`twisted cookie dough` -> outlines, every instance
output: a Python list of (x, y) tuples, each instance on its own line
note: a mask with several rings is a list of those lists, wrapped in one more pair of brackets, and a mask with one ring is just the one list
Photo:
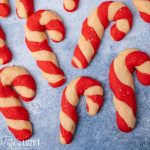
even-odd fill
[(78, 44), (75, 49), (74, 54), (72, 61), (72, 65), (76, 68), (78, 68), (82, 69), (87, 67), (96, 54), (101, 41), (105, 30), (111, 21), (115, 21), (115, 23), (111, 28), (110, 34), (113, 39), (113, 40), (118, 41), (124, 38), (124, 37), (130, 30), (132, 26), (132, 15), (130, 11), (127, 6), (125, 6), (122, 2), (118, 2), (109, 1), (105, 2), (104, 2), (97, 7), (97, 8), (93, 10), (86, 20), (83, 22), (81, 34), (79, 39)]
[[(19, 100), (19, 96), (22, 100), (27, 101), (29, 101), (33, 99), (35, 95), (36, 89), (36, 87), (35, 82), (33, 78), (27, 71), (27, 70), (21, 67), (17, 66), (11, 66), (13, 67), (8, 67), (1, 70), (0, 75), (0, 110), (1, 112), (5, 118), (9, 129), (16, 138), (17, 139), (21, 141), (26, 140), (30, 138), (32, 134), (32, 128), (31, 124), (29, 120), (29, 115), (26, 109), (24, 108)], [(10, 87), (13, 86), (14, 90)]]
[(63, 40), (65, 35), (65, 30), (62, 19), (55, 13), (51, 11), (44, 10), (40, 10), (35, 13), (28, 18), (27, 23), (25, 28), (26, 42), (27, 45), (31, 52), (33, 56), (36, 60), (37, 64), (42, 72), (42, 73), (44, 77), (49, 83), (52, 87), (58, 87), (62, 85), (65, 81), (65, 76), (63, 72), (59, 67), (56, 56), (53, 52), (50, 46), (49, 46), (47, 37), (45, 31), (46, 30), (50, 38), (55, 42), (59, 42)]
[(150, 58), (146, 53), (139, 51), (136, 49), (127, 49), (123, 51), (122, 51), (114, 60), (111, 65), (109, 74), (110, 86), (112, 90), (114, 93), (114, 102), (116, 109), (116, 116), (117, 124), (120, 130), (124, 132), (129, 132), (133, 130), (135, 126), (136, 120), (136, 108), (137, 110), (136, 102), (136, 98), (134, 90), (134, 82), (132, 76), (133, 71), (136, 69), (136, 73), (139, 80), (143, 85), (150, 85)]
[(102, 106), (103, 104), (103, 89), (100, 83), (97, 81), (89, 77), (82, 76), (82, 77), (77, 78), (72, 81), (68, 85), (64, 90), (63, 92), (61, 105), (60, 118), (60, 140), (62, 144), (67, 144), (71, 143), (78, 119), (78, 115), (76, 110), (76, 106), (77, 106), (79, 101), (79, 97), (82, 95), (85, 95), (86, 97), (86, 106), (88, 114), (92, 116), (96, 114)]

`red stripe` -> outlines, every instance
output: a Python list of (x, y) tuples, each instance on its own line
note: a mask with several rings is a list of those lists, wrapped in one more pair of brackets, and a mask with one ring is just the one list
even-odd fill
[(6, 107), (4, 108), (0, 107), (1, 114), (2, 113), (5, 117), (6, 118), (16, 120), (27, 120), (28, 122), (29, 118), (29, 115), (27, 111), (24, 107), (20, 106), (16, 107), (18, 106), (14, 107)]
[(2, 28), (0, 26), (0, 38), (2, 38), (5, 42), (6, 37), (4, 32)]
[(52, 51), (52, 50), (49, 45), (48, 42), (48, 40), (46, 39), (42, 42), (32, 42), (27, 40), (27, 37), (25, 40), (27, 45), (31, 52), (35, 52), (44, 50), (51, 51)]
[(66, 93), (66, 87), (65, 90), (63, 92), (61, 106), (62, 106), (62, 110), (68, 117), (69, 115), (69, 119), (70, 117), (75, 123), (76, 125), (78, 121), (78, 114), (75, 107), (70, 104), (66, 98), (65, 91)]
[(150, 74), (140, 73), (142, 72), (137, 71), (136, 72), (138, 79), (143, 85), (148, 86), (150, 85)]
[(115, 73), (114, 68), (114, 63), (112, 63), (110, 69), (109, 75), (110, 85), (111, 88), (114, 93), (115, 96), (121, 101), (125, 103), (130, 107), (131, 107), (135, 116), (136, 116), (136, 101), (135, 94), (132, 88), (123, 84), (123, 83), (119, 81)]
[(143, 12), (140, 12), (140, 15), (145, 22), (150, 23), (150, 15)]
[(86, 77), (81, 77), (77, 83), (76, 86), (76, 90), (78, 94), (79, 95), (83, 95), (85, 90), (93, 86), (101, 86), (99, 82), (95, 80), (85, 76)]
[(108, 2), (103, 2), (103, 3), (99, 5), (98, 10), (98, 16), (100, 20), (100, 21), (104, 27), (106, 29), (109, 23), (108, 18), (108, 8), (111, 3), (113, 3), (113, 1), (106, 1)]
[(33, 100), (35, 98), (35, 94), (33, 97), (29, 98), (22, 96), (20, 96), (21, 100), (26, 101), (24, 102), (29, 102)]
[(9, 127), (8, 126), (9, 129), (13, 134), (16, 138), (17, 139), (20, 141), (24, 141), (30, 138), (32, 135), (31, 131), (26, 129), (21, 130), (17, 130), (13, 128)]
[(83, 23), (82, 29), (82, 33), (83, 35), (88, 42), (89, 40), (92, 45), (94, 50), (94, 57), (100, 44), (100, 40), (97, 34), (93, 28), (88, 26), (87, 22), (87, 18)]
[(46, 61), (37, 61), (37, 64), (41, 69), (42, 70), (47, 73), (52, 74), (60, 74), (64, 76), (64, 74), (62, 70), (54, 64), (52, 62)]
[(22, 75), (18, 76), (14, 79), (13, 84), (13, 86), (24, 86), (29, 88), (30, 89), (34, 90), (35, 92), (36, 88), (36, 84), (35, 81), (31, 75)]
[(13, 91), (10, 87), (6, 86), (2, 86), (1, 81), (0, 83), (0, 96), (1, 98), (5, 97), (3, 98), (13, 97), (18, 98), (18, 97), (17, 93)]
[(7, 17), (10, 13), (10, 8), (7, 4), (1, 3), (0, 6), (0, 16), (5, 17)]
[(9, 62), (12, 58), (12, 54), (8, 47), (5, 45), (2, 47), (0, 47), (0, 58), (3, 60), (3, 64), (5, 64)]
[(128, 126), (124, 120), (118, 113), (117, 111), (116, 114), (116, 119), (118, 127), (122, 132), (131, 132), (133, 129), (129, 127)]
[[(77, 45), (74, 51), (74, 57), (75, 57), (79, 60), (82, 65), (83, 68), (86, 68), (88, 65), (88, 63), (85, 57), (82, 53), (78, 45)], [(77, 66), (73, 64), (75, 64), (75, 61), (74, 63), (72, 59), (72, 64), (75, 68)]]
[(73, 137), (72, 133), (69, 132), (65, 130), (61, 124), (60, 125), (60, 131), (61, 133), (63, 138), (65, 139), (66, 143), (67, 144), (71, 143), (71, 142), (73, 138)]

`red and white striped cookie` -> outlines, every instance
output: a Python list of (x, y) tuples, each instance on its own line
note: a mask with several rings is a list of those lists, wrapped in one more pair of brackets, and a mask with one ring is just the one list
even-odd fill
[(72, 12), (76, 10), (78, 6), (79, 2), (79, 0), (64, 0), (63, 3), (64, 9), (69, 12)]
[(133, 3), (138, 11), (139, 11), (141, 18), (146, 22), (150, 23), (150, 0), (133, 0)]
[(21, 99), (27, 102), (32, 100), (35, 96), (36, 92), (36, 84), (34, 79), (33, 78), (25, 68), (17, 66), (10, 66), (12, 67), (7, 67), (1, 70), (0, 76), (1, 82), (2, 85), (5, 86), (12, 86), (15, 90)]
[(4, 18), (8, 16), (10, 13), (10, 7), (8, 1), (9, 0), (0, 0), (0, 17)]
[(65, 88), (63, 92), (61, 105), (60, 118), (60, 142), (63, 144), (68, 144), (72, 141), (75, 130), (78, 120), (78, 116), (76, 108), (79, 102), (79, 98), (81, 95), (85, 95), (86, 97), (86, 106), (88, 114), (92, 116), (96, 114), (102, 106), (103, 104), (103, 89), (100, 82), (97, 81), (89, 77), (87, 77), (83, 76), (75, 79), (69, 83), (67, 87)]
[(33, 0), (16, 0), (16, 10), (18, 17), (22, 19), (27, 18), (32, 14), (33, 14), (34, 10), (34, 4)]
[(65, 81), (65, 77), (64, 73), (59, 67), (56, 56), (52, 50), (48, 43), (47, 35), (46, 35), (45, 31), (46, 29), (47, 33), (51, 39), (52, 40), (55, 42), (59, 42), (63, 40), (65, 35), (65, 27), (64, 27), (62, 19), (54, 12), (46, 10), (39, 10), (28, 18), (27, 23), (25, 28), (26, 42), (27, 45), (31, 52), (33, 56), (36, 60), (37, 64), (42, 72), (42, 73), (44, 77), (49, 83), (52, 87), (58, 87), (62, 85)]
[(12, 54), (9, 49), (6, 45), (6, 42), (5, 44), (6, 37), (4, 32), (2, 28), (0, 26), (0, 65), (8, 63), (12, 58)]
[[(16, 10), (18, 17), (22, 19), (27, 18), (34, 12), (34, 7), (33, 0), (16, 0)], [(4, 17), (3, 18), (7, 17), (10, 13), (10, 6), (8, 0), (0, 0), (0, 17)]]
[[(34, 79), (32, 77), (24, 68), (16, 66), (12, 66), (14, 67), (8, 67), (1, 70), (0, 77), (1, 80), (0, 85), (0, 110), (3, 115), (5, 118), (9, 129), (16, 138), (17, 139), (21, 141), (29, 139), (32, 135), (32, 128), (31, 124), (29, 120), (29, 115), (26, 109), (24, 108), (19, 100), (19, 97), (21, 97), (24, 101), (28, 101), (33, 99), (35, 95), (36, 87)], [(11, 88), (11, 84), (14, 87), (15, 91)]]
[(145, 53), (136, 49), (127, 49), (123, 51), (114, 59), (114, 60), (111, 65), (109, 74), (110, 86), (114, 94), (114, 104), (117, 112), (116, 113), (116, 118), (118, 127), (121, 131), (125, 132), (129, 132), (133, 130), (135, 126), (136, 122), (136, 108), (137, 110), (136, 102), (136, 98), (134, 90), (134, 82), (132, 76), (132, 74), (136, 68), (136, 73), (139, 80), (143, 85), (150, 85), (150, 57)]
[(78, 68), (82, 69), (87, 67), (96, 54), (101, 41), (105, 30), (111, 21), (115, 21), (115, 23), (111, 28), (110, 33), (113, 40), (118, 41), (124, 38), (125, 36), (130, 30), (132, 26), (132, 16), (131, 12), (128, 7), (121, 2), (120, 2), (106, 1), (108, 2), (104, 2), (97, 7), (97, 8), (93, 10), (86, 20), (83, 23), (82, 28), (81, 35), (79, 39), (78, 44), (75, 49), (74, 54), (72, 61), (72, 65), (76, 68)]

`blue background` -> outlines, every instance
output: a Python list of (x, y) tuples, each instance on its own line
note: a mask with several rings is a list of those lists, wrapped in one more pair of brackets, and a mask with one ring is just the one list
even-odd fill
[[(4, 29), (7, 35), (7, 42), (14, 56), (12, 61), (7, 65), (20, 65), (26, 67), (35, 78), (37, 85), (37, 97), (31, 102), (22, 104), (29, 110), (31, 121), (33, 125), (34, 133), (31, 139), (35, 144), (29, 146), (25, 146), (14, 138), (8, 130), (5, 123), (4, 118), (0, 114), (0, 150), (19, 149), (24, 150), (22, 149), (59, 150), (100, 150), (104, 149), (109, 150), (117, 149), (122, 150), (130, 149), (143, 150), (149, 149), (150, 145), (150, 87), (145, 87), (141, 85), (135, 76), (135, 89), (137, 97), (137, 104), (138, 108), (137, 119), (137, 126), (133, 132), (126, 134), (120, 132), (117, 128), (115, 118), (115, 111), (112, 99), (113, 95), (109, 87), (108, 76), (109, 67), (111, 62), (119, 52), (127, 48), (132, 48), (132, 47), (140, 49), (150, 54), (150, 25), (142, 21), (132, 3), (133, 1), (123, 0), (127, 6), (128, 5), (132, 12), (134, 17), (134, 23), (131, 31), (121, 42), (113, 42), (109, 35), (110, 25), (106, 31), (100, 47), (98, 53), (88, 68), (84, 70), (80, 70), (74, 69), (71, 65), (71, 60), (75, 46), (77, 42), (83, 20), (87, 17), (90, 11), (105, 0), (81, 0), (80, 2), (79, 9), (73, 13), (69, 13), (65, 12), (62, 6), (62, 0), (35, 0), (35, 6), (36, 10), (43, 9), (47, 9), (55, 11), (62, 17), (65, 23), (67, 33), (64, 41), (60, 43), (54, 43), (50, 41), (50, 44), (57, 56), (61, 67), (65, 72), (67, 79), (67, 83), (61, 87), (56, 89), (51, 88), (42, 76), (24, 41), (24, 30), (23, 30), (26, 20), (21, 20), (17, 18), (15, 11), (15, 0), (10, 0), (12, 12), (10, 16), (6, 19), (0, 19), (0, 24)], [(90, 76), (102, 82), (105, 92), (105, 101), (102, 110), (94, 117), (89, 117), (86, 112), (85, 107), (85, 102), (84, 97), (81, 98), (81, 102), (78, 107), (79, 116), (80, 118), (73, 142), (69, 145), (61, 145), (59, 141), (59, 115), (62, 91), (66, 85), (68, 83), (73, 79), (82, 75)], [(36, 144), (39, 139), (39, 144)]]

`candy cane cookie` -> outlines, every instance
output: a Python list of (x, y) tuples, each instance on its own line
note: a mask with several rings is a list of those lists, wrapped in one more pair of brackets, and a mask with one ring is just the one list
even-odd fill
[(40, 10), (38, 11), (32, 15), (27, 19), (27, 23), (25, 29), (25, 34), (26, 36), (25, 40), (27, 45), (31, 52), (33, 56), (36, 60), (38, 66), (42, 72), (42, 73), (44, 77), (52, 87), (58, 87), (62, 85), (65, 81), (65, 76), (62, 70), (59, 68), (56, 56), (52, 50), (48, 43), (48, 40), (45, 31), (46, 30), (50, 38), (55, 42), (59, 42), (63, 40), (65, 35), (65, 30), (62, 19), (55, 13), (51, 11), (44, 10)]
[(10, 13), (10, 7), (8, 1), (9, 0), (0, 0), (0, 17), (4, 18), (8, 16)]
[(125, 132), (129, 132), (133, 130), (135, 126), (136, 122), (136, 108), (137, 110), (136, 102), (136, 98), (134, 90), (134, 82), (132, 76), (132, 74), (136, 68), (136, 73), (139, 80), (143, 85), (150, 85), (150, 57), (145, 53), (136, 49), (127, 49), (123, 51), (114, 59), (114, 60), (111, 65), (109, 74), (110, 86), (114, 94), (114, 99), (113, 99), (116, 110), (116, 119), (118, 127), (121, 131)]
[(146, 22), (150, 23), (150, 0), (133, 0), (133, 3), (138, 11), (139, 11), (141, 18)]
[(60, 118), (60, 142), (63, 144), (67, 144), (71, 143), (73, 136), (73, 135), (75, 131), (76, 125), (78, 121), (78, 116), (76, 108), (79, 102), (79, 98), (81, 95), (85, 95), (86, 97), (86, 106), (88, 114), (92, 116), (97, 114), (97, 113), (102, 106), (103, 104), (103, 89), (100, 83), (97, 81), (89, 77), (82, 76), (82, 77), (77, 78), (70, 82), (63, 92), (61, 105)]
[(78, 6), (79, 2), (79, 0), (63, 0), (63, 5), (65, 10), (69, 12), (72, 12), (76, 10)]
[(6, 45), (6, 42), (5, 44), (6, 37), (4, 32), (2, 28), (0, 26), (0, 65), (8, 63), (12, 58), (12, 54), (9, 49)]
[(122, 2), (118, 2), (109, 1), (105, 2), (104, 2), (97, 7), (97, 8), (93, 10), (86, 20), (83, 22), (81, 34), (77, 45), (75, 49), (74, 54), (72, 61), (72, 65), (76, 68), (82, 69), (87, 67), (96, 54), (101, 41), (105, 30), (111, 21), (115, 21), (115, 23), (111, 28), (110, 33), (113, 40), (118, 41), (124, 38), (125, 36), (130, 30), (132, 26), (132, 16), (131, 12), (127, 6), (125, 6)]
[(12, 67), (7, 67), (1, 70), (0, 76), (1, 82), (2, 85), (5, 86), (10, 86), (10, 87), (12, 86), (15, 90), (21, 99), (27, 102), (32, 100), (35, 96), (36, 92), (36, 87), (35, 80), (33, 78), (25, 68), (18, 66), (10, 66)]
[[(35, 94), (35, 88), (36, 90), (35, 83), (35, 82), (31, 75), (27, 72), (24, 68), (16, 66), (12, 66), (14, 67), (8, 67), (1, 70), (0, 77), (1, 80), (0, 85), (0, 110), (6, 120), (6, 124), (7, 124), (9, 129), (16, 138), (17, 139), (21, 141), (26, 140), (30, 138), (32, 134), (32, 128), (31, 124), (29, 120), (29, 115), (26, 109), (24, 108), (19, 100), (19, 99), (20, 96), (23, 100), (28, 101), (34, 98)], [(11, 87), (11, 86), (12, 84), (15, 90), (15, 92)]]

